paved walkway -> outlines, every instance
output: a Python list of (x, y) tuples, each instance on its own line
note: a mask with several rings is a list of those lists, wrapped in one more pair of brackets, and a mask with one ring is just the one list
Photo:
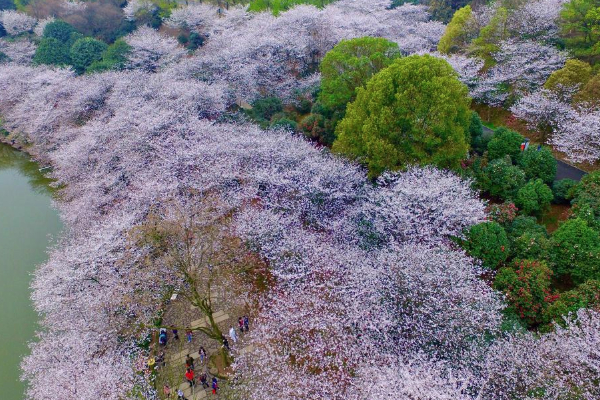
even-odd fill
[[(555, 180), (566, 179), (570, 179), (578, 181), (585, 175), (588, 174), (582, 170), (563, 161), (557, 159), (557, 172)], [(485, 126), (483, 127), (484, 133), (493, 134), (494, 132), (493, 130)]]

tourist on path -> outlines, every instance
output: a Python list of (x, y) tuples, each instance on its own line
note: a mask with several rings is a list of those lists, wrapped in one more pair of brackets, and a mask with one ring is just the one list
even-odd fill
[(207, 381), (207, 377), (206, 373), (202, 373), (199, 378), (201, 385), (202, 383), (203, 388), (208, 388), (209, 386), (208, 382)]
[(246, 316), (244, 316), (243, 319), (245, 331), (248, 332), (249, 328), (249, 318)]
[(238, 340), (236, 332), (233, 326), (232, 326), (229, 331), (230, 338), (231, 338), (234, 343), (237, 343), (237, 339)]
[(155, 357), (155, 361), (158, 367), (159, 366), (163, 366), (163, 368), (166, 364), (165, 359), (165, 355), (163, 351), (162, 351)]
[(178, 395), (178, 400), (187, 400), (184, 395), (184, 392), (180, 389), (179, 388), (177, 393)]
[(243, 317), (239, 317), (238, 319), (238, 323), (241, 334), (242, 333), (244, 332), (244, 322)]
[(194, 385), (194, 373), (192, 369), (190, 368), (189, 367), (186, 371), (185, 376), (186, 379), (190, 385), (190, 387), (193, 387)]
[(213, 377), (212, 380), (212, 393), (215, 394), (217, 393), (218, 387), (218, 382), (216, 377)]
[(192, 332), (189, 328), (186, 332), (186, 334), (187, 342), (190, 343), (192, 342), (193, 333)]
[(164, 395), (166, 398), (170, 398), (171, 394), (171, 390), (169, 386), (168, 385), (164, 385), (163, 387), (163, 391)]
[(230, 351), (230, 348), (229, 343), (225, 336), (222, 336), (222, 341), (223, 345), (227, 351)]
[(187, 354), (186, 363), (186, 368), (189, 368), (194, 369), (194, 358)]
[(206, 352), (203, 346), (200, 346), (199, 353), (201, 364), (204, 363), (204, 359), (206, 358)]
[(167, 333), (166, 329), (162, 328), (160, 329), (159, 338), (159, 344), (163, 346), (166, 346), (167, 342)]
[(177, 329), (173, 329), (172, 331), (173, 335), (173, 339), (175, 340), (179, 340), (178, 331)]

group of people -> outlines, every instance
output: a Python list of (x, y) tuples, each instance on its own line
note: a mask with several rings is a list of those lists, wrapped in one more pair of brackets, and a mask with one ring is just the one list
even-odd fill
[[(248, 332), (249, 328), (249, 318), (246, 316), (242, 316), (244, 317), (239, 317), (238, 320), (239, 329), (241, 333)], [(235, 329), (232, 325), (229, 330), (229, 335), (231, 339), (234, 343), (237, 343), (238, 339), (238, 337)], [(223, 336), (222, 341), (223, 339), (223, 346), (228, 350), (230, 350), (228, 340)]]
[[(191, 388), (195, 386), (194, 373), (193, 369), (187, 369), (185, 376), (189, 383)], [(203, 389), (209, 388), (207, 373), (202, 373), (198, 378), (199, 383), (202, 385)], [(170, 399), (173, 394), (173, 392), (170, 386), (165, 384), (163, 387), (163, 393), (166, 399)], [(218, 389), (218, 379), (213, 376), (211, 384), (213, 394), (216, 394)], [(176, 392), (178, 400), (188, 400), (185, 396), (184, 392), (180, 387)]]

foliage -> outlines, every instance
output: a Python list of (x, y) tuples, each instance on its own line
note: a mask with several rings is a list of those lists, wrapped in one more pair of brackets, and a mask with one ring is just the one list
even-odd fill
[(333, 151), (361, 161), (367, 165), (371, 177), (377, 176), (387, 169), (396, 170), (415, 163), (432, 164), (447, 168), (456, 168), (465, 156), (468, 148), (467, 133), (470, 122), (469, 100), (466, 87), (458, 81), (455, 73), (446, 61), (426, 55), (398, 59), (387, 68), (372, 77), (365, 88), (359, 88), (356, 101), (348, 105), (346, 116), (338, 125), (336, 131), (337, 138), (333, 146)]
[(548, 209), (554, 196), (551, 190), (541, 179), (537, 179), (531, 180), (521, 188), (518, 190), (516, 198), (516, 204), (525, 214), (534, 215), (540, 215)]
[(62, 66), (70, 64), (71, 60), (70, 59), (69, 47), (58, 40), (53, 38), (42, 38), (36, 50), (33, 60), (34, 63), (39, 64), (45, 64)]
[(563, 98), (568, 99), (574, 93), (583, 87), (590, 79), (592, 75), (592, 68), (588, 63), (575, 59), (567, 60), (564, 67), (552, 73), (544, 85), (544, 88), (556, 92)]
[(505, 158), (501, 158), (492, 161), (485, 167), (482, 174), (479, 179), (479, 185), (491, 195), (506, 200), (515, 199), (519, 190), (526, 183), (525, 174), (520, 168), (513, 166), (509, 159)]
[(0, 10), (7, 10), (14, 9), (16, 8), (14, 3), (13, 0), (0, 0)]
[(488, 156), (490, 160), (499, 159), (509, 155), (512, 162), (518, 163), (522, 155), (521, 145), (524, 141), (524, 137), (517, 132), (503, 127), (496, 130), (488, 145)]
[(307, 138), (314, 140), (321, 139), (325, 141), (328, 139), (326, 125), (326, 121), (324, 117), (320, 114), (315, 114), (311, 113), (305, 117), (300, 121), (300, 127), (304, 133)]
[(586, 308), (591, 308), (600, 306), (600, 281), (596, 280), (588, 280), (574, 289), (561, 293), (557, 300), (548, 306), (544, 312), (543, 317), (545, 323), (557, 322), (563, 326), (566, 325), (564, 318), (576, 313), (579, 309)]
[(87, 68), (86, 72), (97, 72), (114, 69), (117, 70), (121, 70), (125, 68), (128, 59), (128, 55), (132, 48), (122, 39), (118, 39), (112, 44), (102, 53), (100, 61), (95, 61)]
[(509, 307), (513, 309), (530, 327), (535, 326), (542, 322), (542, 316), (553, 299), (550, 289), (552, 271), (544, 262), (529, 260), (518, 260), (509, 266), (500, 269), (494, 280), (494, 288), (502, 291), (506, 293)]
[(481, 29), (477, 38), (472, 41), (469, 51), (485, 60), (486, 66), (491, 66), (495, 64), (492, 55), (500, 49), (500, 42), (508, 37), (507, 27), (508, 13), (507, 8), (499, 7), (494, 12), (494, 13), (488, 24)]
[(521, 157), (518, 162), (519, 167), (524, 171), (527, 179), (540, 179), (546, 184), (550, 185), (555, 181), (557, 166), (557, 162), (549, 148), (543, 147), (540, 149), (535, 149), (531, 146), (523, 152)]
[(489, 219), (502, 225), (505, 227), (513, 222), (517, 216), (518, 209), (514, 203), (508, 202), (499, 205), (497, 204), (493, 204), (487, 207), (486, 211), (487, 211)]
[(589, 279), (600, 279), (600, 234), (588, 226), (584, 220), (578, 218), (576, 219), (570, 219), (560, 225), (558, 229), (554, 232), (551, 238), (551, 258), (553, 262), (553, 268), (558, 275), (570, 275), (575, 283), (582, 283)]
[(580, 216), (588, 222), (589, 226), (594, 228), (600, 232), (600, 171), (595, 171), (595, 172), (585, 175), (572, 191), (572, 196), (573, 212), (576, 216)]
[(565, 4), (561, 12), (561, 33), (567, 48), (572, 51), (575, 56), (590, 58), (600, 54), (600, 46), (598, 46), (600, 39), (600, 31), (598, 28), (598, 22), (600, 18), (600, 2), (597, 0), (572, 0)]
[(463, 242), (463, 246), (470, 255), (481, 260), (484, 267), (494, 269), (500, 266), (507, 258), (510, 251), (508, 238), (503, 227), (495, 222), (485, 222), (473, 226), (467, 231), (466, 236), (467, 241)]
[(256, 100), (252, 103), (252, 109), (248, 112), (257, 122), (262, 122), (264, 123), (269, 122), (274, 115), (282, 111), (283, 111), (283, 104), (280, 98), (270, 96), (272, 97), (266, 97), (260, 98)]
[(474, 23), (471, 7), (468, 5), (455, 12), (450, 22), (447, 26), (444, 34), (438, 44), (438, 51), (443, 54), (447, 54), (455, 51), (466, 44), (471, 39), (469, 36), (469, 25)]
[(515, 218), (512, 222), (507, 229), (508, 234), (510, 239), (513, 240), (521, 236), (526, 233), (540, 234), (547, 237), (548, 235), (546, 228), (542, 225), (538, 224), (535, 217), (520, 215)]
[(83, 38), (76, 41), (70, 49), (70, 56), (71, 62), (77, 72), (82, 73), (95, 62), (102, 60), (102, 54), (107, 50), (108, 46), (104, 42), (91, 38)]
[(343, 40), (327, 53), (320, 64), (321, 80), (321, 89), (318, 95), (318, 100), (327, 110), (327, 114), (332, 115), (337, 121), (344, 116), (347, 104), (355, 100), (357, 87), (363, 87), (372, 76), (384, 68), (388, 67), (396, 58), (400, 57), (400, 52), (397, 44), (383, 38), (363, 37), (347, 40)]
[(76, 32), (73, 26), (61, 20), (55, 20), (55, 21), (48, 23), (45, 27), (43, 31), (43, 36), (49, 38), (53, 38), (59, 41), (64, 44), (69, 44), (69, 48), (71, 43), (72, 34)]
[(554, 182), (552, 188), (554, 196), (554, 203), (559, 204), (569, 204), (572, 198), (572, 190), (578, 183), (577, 181), (570, 179), (562, 179)]
[(587, 81), (587, 82), (573, 97), (573, 101), (574, 103), (591, 107), (596, 107), (596, 108), (600, 106), (600, 72)]
[(309, 4), (318, 7), (322, 8), (335, 0), (251, 0), (248, 9), (254, 12), (259, 12), (267, 10), (271, 10), (272, 14), (277, 16), (282, 12), (287, 10), (297, 5), (304, 4)]

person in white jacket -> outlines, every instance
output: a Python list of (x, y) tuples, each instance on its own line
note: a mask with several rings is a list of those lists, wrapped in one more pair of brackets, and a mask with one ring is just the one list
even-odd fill
[(235, 330), (233, 326), (232, 326), (229, 331), (229, 335), (233, 342), (236, 343), (238, 338)]

